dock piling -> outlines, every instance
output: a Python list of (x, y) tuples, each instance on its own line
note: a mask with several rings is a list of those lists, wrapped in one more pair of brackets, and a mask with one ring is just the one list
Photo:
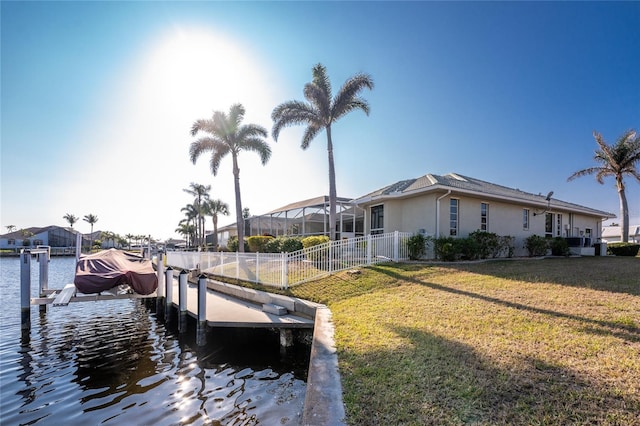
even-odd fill
[(165, 277), (165, 321), (168, 321), (170, 316), (172, 305), (173, 281), (173, 270), (171, 266), (166, 268)]
[(23, 250), (20, 255), (21, 272), (21, 326), (24, 331), (30, 329), (30, 303), (31, 281), (31, 253)]
[(188, 274), (186, 270), (182, 270), (179, 275), (178, 281), (179, 295), (179, 320), (178, 324), (179, 332), (183, 332), (186, 331), (187, 325), (187, 289), (188, 281), (187, 283)]
[(198, 278), (198, 318), (197, 329), (196, 344), (201, 346), (206, 344), (206, 306), (207, 284), (207, 279), (205, 275), (201, 274)]
[(158, 318), (164, 318), (164, 306), (165, 300), (164, 296), (165, 292), (165, 288), (164, 281), (165, 283), (164, 261), (164, 257), (162, 252), (158, 252), (157, 261), (157, 274), (158, 282), (156, 302), (156, 313)]

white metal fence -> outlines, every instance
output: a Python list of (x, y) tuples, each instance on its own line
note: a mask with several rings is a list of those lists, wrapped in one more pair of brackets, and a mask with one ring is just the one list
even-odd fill
[(330, 242), (293, 252), (276, 254), (266, 253), (192, 252), (167, 252), (167, 265), (177, 268), (199, 271), (216, 275), (259, 283), (264, 285), (285, 288), (337, 272), (359, 266), (365, 266), (387, 261), (400, 261), (409, 259), (407, 241), (411, 234), (398, 232), (386, 234), (372, 235)]

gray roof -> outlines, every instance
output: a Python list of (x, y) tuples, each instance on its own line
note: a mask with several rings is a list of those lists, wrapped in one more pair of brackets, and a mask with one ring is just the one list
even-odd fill
[[(464, 193), (477, 196), (483, 196), (487, 198), (508, 200), (512, 202), (519, 202), (525, 205), (540, 206), (547, 206), (547, 194), (534, 194), (454, 173), (443, 175), (428, 174), (418, 178), (399, 181), (391, 185), (387, 186), (354, 200), (358, 204), (366, 204), (391, 198), (404, 198), (428, 192), (451, 190), (455, 193)], [(564, 209), (604, 217), (616, 217), (611, 213), (598, 210), (553, 198), (551, 198), (551, 206), (555, 209)]]

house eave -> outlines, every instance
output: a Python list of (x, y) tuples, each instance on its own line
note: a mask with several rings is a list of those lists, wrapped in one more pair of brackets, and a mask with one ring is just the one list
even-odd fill
[[(445, 193), (450, 190), (452, 195), (460, 194), (469, 195), (475, 198), (484, 198), (488, 200), (496, 200), (514, 203), (515, 202), (521, 205), (534, 208), (547, 209), (551, 211), (564, 211), (598, 217), (604, 220), (615, 218), (614, 214), (577, 205), (565, 206), (567, 205), (559, 205), (557, 199), (555, 206), (552, 198), (549, 206), (546, 200), (537, 201), (525, 198), (516, 197), (475, 191), (438, 184), (414, 190), (388, 194), (384, 194), (369, 196), (354, 200), (354, 205), (363, 206), (379, 203), (389, 200), (394, 200), (410, 198), (430, 193)], [(562, 201), (562, 203), (571, 204), (566, 202)]]

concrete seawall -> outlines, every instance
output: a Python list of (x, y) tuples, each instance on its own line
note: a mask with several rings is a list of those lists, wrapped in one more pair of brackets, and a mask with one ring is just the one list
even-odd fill
[(334, 338), (334, 328), (331, 311), (324, 305), (297, 298), (274, 294), (225, 283), (207, 278), (207, 287), (212, 290), (259, 304), (270, 303), (286, 307), (292, 313), (308, 316), (314, 319), (314, 326), (307, 380), (307, 386), (302, 421), (302, 426), (339, 426), (346, 425), (345, 412), (342, 395), (342, 389)]

